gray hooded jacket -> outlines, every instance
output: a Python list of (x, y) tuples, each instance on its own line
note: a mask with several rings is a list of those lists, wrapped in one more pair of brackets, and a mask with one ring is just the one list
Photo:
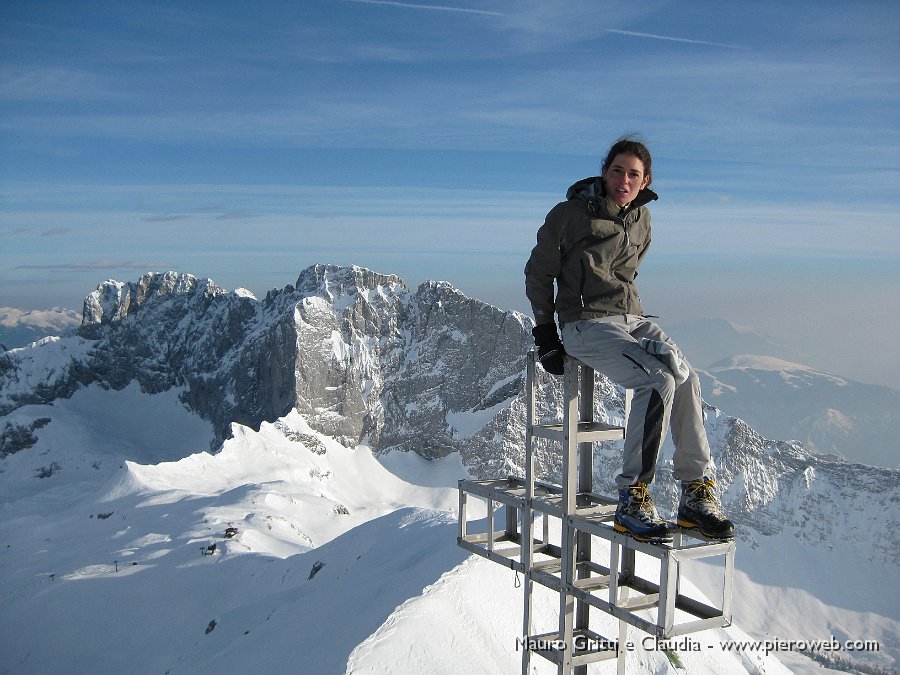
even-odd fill
[[(560, 203), (550, 211), (537, 234), (537, 242), (525, 267), (526, 293), (531, 303), (536, 323), (540, 325), (554, 321), (554, 311), (558, 314), (560, 323), (619, 314), (642, 314), (643, 310), (634, 283), (638, 267), (648, 249), (651, 239), (650, 212), (644, 205), (658, 198), (649, 188), (642, 189), (631, 204), (614, 214), (615, 206), (605, 195), (605, 185), (602, 177), (592, 177), (577, 182), (567, 190), (567, 201)], [(556, 285), (556, 295), (554, 300), (554, 281)]]

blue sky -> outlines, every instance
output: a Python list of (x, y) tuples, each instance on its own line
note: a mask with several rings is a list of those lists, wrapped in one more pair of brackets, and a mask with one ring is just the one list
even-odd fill
[(294, 282), (299, 270), (315, 262), (357, 264), (402, 276), (411, 287), (428, 279), (447, 279), (469, 294), (506, 308), (526, 310), (521, 272), (542, 219), (574, 180), (596, 174), (602, 153), (619, 134), (638, 131), (654, 152), (654, 242), (638, 282), (647, 308), (667, 323), (717, 315), (804, 347), (810, 363), (856, 379), (900, 387), (900, 279), (898, 275), (900, 207), (900, 2), (619, 2), (310, 0), (303, 2), (7, 2), (0, 5), (0, 305), (35, 308), (63, 305), (80, 309), (81, 299), (103, 279), (133, 280), (146, 271), (174, 269), (259, 293)]

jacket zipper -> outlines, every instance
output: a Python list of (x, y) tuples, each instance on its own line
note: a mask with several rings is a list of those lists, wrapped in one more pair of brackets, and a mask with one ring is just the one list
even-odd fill
[(616, 218), (621, 224), (624, 233), (625, 239), (625, 243), (626, 247), (630, 244), (629, 225), (628, 227), (627, 217), (632, 209), (626, 210), (624, 207), (620, 209), (620, 212)]
[(584, 296), (584, 290), (587, 271), (585, 268), (585, 263), (583, 259), (580, 262), (581, 272), (581, 276), (579, 292), (579, 297), (582, 309), (585, 307)]

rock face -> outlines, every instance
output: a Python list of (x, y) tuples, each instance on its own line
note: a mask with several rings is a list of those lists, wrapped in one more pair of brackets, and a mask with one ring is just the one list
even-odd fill
[[(3, 417), (26, 405), (50, 403), (92, 383), (118, 390), (135, 381), (149, 394), (179, 388), (184, 405), (214, 424), (213, 450), (229, 432), (232, 421), (253, 427), (297, 409), (312, 427), (351, 447), (364, 442), (378, 452), (403, 449), (434, 459), (455, 451), (476, 478), (522, 474), (525, 422), (524, 361), (532, 344), (529, 318), (467, 297), (446, 282), (426, 282), (413, 292), (399, 278), (359, 268), (316, 265), (302, 271), (295, 284), (269, 293), (261, 301), (241, 289), (230, 292), (186, 274), (147, 274), (135, 282), (105, 281), (85, 299), (82, 326), (75, 332), (0, 355), (0, 427), (9, 442), (3, 445), (5, 454), (26, 450), (42, 429), (19, 427)], [(809, 453), (796, 443), (766, 441), (741, 420), (707, 407), (707, 426), (726, 509), (748, 536), (788, 532), (813, 546), (829, 546), (838, 540), (864, 548), (875, 558), (894, 564), (900, 557), (896, 528), (900, 472), (838, 461)], [(595, 489), (612, 495), (621, 460), (621, 444), (598, 444), (595, 449)], [(595, 395), (597, 419), (622, 420), (623, 391), (599, 375)], [(654, 489), (661, 512), (669, 514), (677, 499), (667, 440)], [(539, 417), (561, 419), (560, 382), (539, 369)], [(537, 447), (537, 474), (558, 481), (562, 461), (557, 446), (541, 445)]]
[[(706, 426), (717, 468), (717, 481), (722, 493), (723, 507), (741, 530), (741, 541), (754, 547), (759, 535), (787, 534), (810, 547), (830, 551), (843, 543), (867, 552), (866, 556), (896, 566), (900, 549), (896, 526), (899, 515), (900, 472), (841, 460), (811, 453), (798, 443), (766, 440), (742, 420), (709, 407)], [(666, 502), (674, 507), (677, 500), (674, 487), (667, 492)]]
[[(214, 424), (220, 442), (232, 421), (255, 427), (265, 420), (274, 420), (296, 407), (314, 428), (352, 446), (364, 440), (377, 450), (411, 449), (427, 457), (439, 457), (459, 449), (461, 442), (447, 422), (446, 415), (491, 407), (515, 397), (530, 339), (526, 318), (466, 297), (446, 282), (426, 282), (413, 294), (399, 278), (362, 269), (317, 265), (303, 271), (294, 286), (270, 292), (261, 302), (245, 291), (226, 292), (210, 280), (201, 281), (183, 273), (149, 274), (132, 283), (105, 281), (85, 299), (82, 327), (64, 340), (78, 346), (70, 360), (61, 362), (48, 377), (27, 374), (35, 354), (19, 349), (0, 356), (0, 413), (5, 415), (21, 405), (50, 402), (92, 382), (117, 390), (134, 380), (149, 394), (184, 386), (183, 403)], [(48, 341), (48, 350), (63, 347)]]

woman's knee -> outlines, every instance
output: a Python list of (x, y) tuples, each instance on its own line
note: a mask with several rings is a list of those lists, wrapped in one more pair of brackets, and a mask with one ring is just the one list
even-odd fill
[(664, 368), (655, 373), (653, 387), (661, 396), (667, 405), (671, 403), (674, 397), (676, 386), (674, 375)]
[(688, 366), (688, 378), (678, 386), (683, 387), (687, 387), (693, 390), (699, 391), (700, 387), (700, 380), (696, 370), (694, 370), (692, 366)]

